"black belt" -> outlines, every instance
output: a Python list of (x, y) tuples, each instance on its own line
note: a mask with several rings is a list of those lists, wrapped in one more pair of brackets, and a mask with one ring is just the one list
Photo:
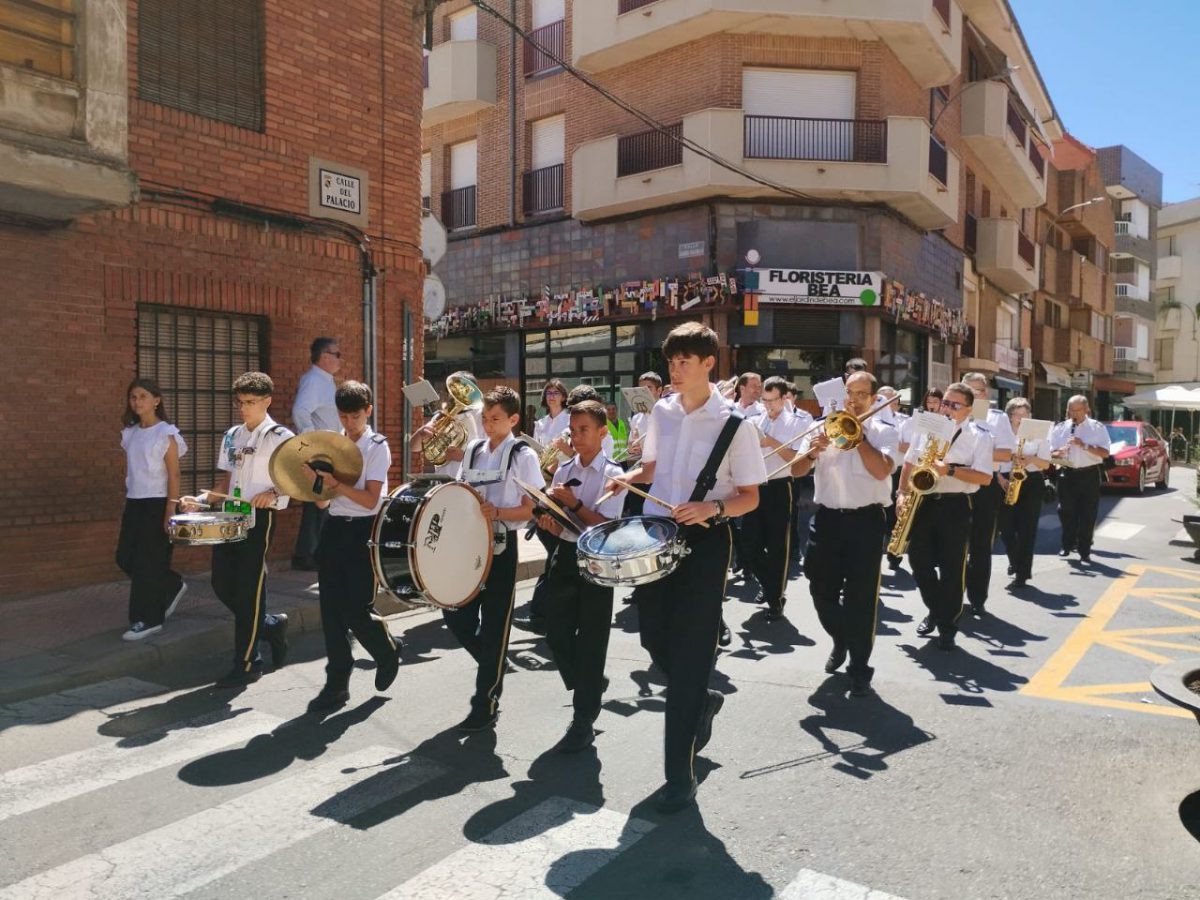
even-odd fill
[(333, 515), (329, 516), (328, 521), (346, 524), (352, 524), (364, 521), (373, 521), (375, 517), (371, 514), (360, 516), (345, 516)]
[(1102, 464), (1096, 464), (1085, 467), (1062, 467), (1060, 471), (1062, 474), (1069, 475), (1093, 474), (1098, 470), (1102, 468)]
[(965, 492), (950, 492), (948, 493), (934, 493), (926, 494), (924, 499), (937, 501), (949, 499), (967, 499), (971, 495)]
[(874, 513), (880, 511), (884, 508), (882, 504), (871, 504), (866, 506), (851, 508), (835, 508), (822, 505), (817, 506), (819, 510), (833, 513), (841, 515), (849, 515), (862, 514), (870, 512)]

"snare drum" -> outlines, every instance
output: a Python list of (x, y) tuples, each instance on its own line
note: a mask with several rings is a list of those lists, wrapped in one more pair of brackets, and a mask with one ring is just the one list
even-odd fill
[(675, 570), (690, 550), (682, 538), (676, 521), (666, 517), (636, 516), (611, 520), (589, 528), (580, 535), (577, 544), (577, 562), (584, 578), (598, 585), (616, 587), (644, 585), (662, 579)]
[(446, 609), (458, 608), (467, 604), (479, 593), (490, 570), (493, 553), (492, 524), (485, 519), (476, 492), (465, 484), (433, 477), (423, 477), (394, 489), (376, 516), (369, 545), (373, 569), (380, 586), (398, 599)]
[(239, 542), (247, 539), (250, 528), (250, 516), (239, 513), (214, 512), (210, 511), (178, 514), (170, 517), (168, 526), (169, 536), (172, 543), (188, 545), (210, 545)]

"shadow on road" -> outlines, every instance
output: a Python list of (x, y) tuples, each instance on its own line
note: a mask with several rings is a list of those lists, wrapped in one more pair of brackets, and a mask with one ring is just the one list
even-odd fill
[(756, 660), (771, 656), (790, 653), (797, 647), (807, 647), (816, 645), (814, 640), (802, 634), (786, 617), (786, 609), (784, 617), (774, 621), (767, 621), (767, 611), (757, 610), (746, 618), (736, 632), (736, 639), (740, 640), (741, 645), (738, 649), (729, 651), (731, 656), (744, 659)]
[[(952, 653), (938, 649), (936, 638), (931, 640), (919, 648), (909, 644), (899, 644), (901, 650), (916, 664), (930, 673), (936, 681), (953, 685), (966, 694), (981, 695), (988, 691), (1005, 692), (1014, 691), (1026, 683), (1026, 679), (980, 657), (971, 655), (961, 643)], [(959, 622), (961, 628), (965, 623), (965, 618)]]

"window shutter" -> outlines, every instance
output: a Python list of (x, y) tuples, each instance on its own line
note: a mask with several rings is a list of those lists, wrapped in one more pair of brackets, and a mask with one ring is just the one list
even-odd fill
[(565, 163), (565, 116), (557, 115), (532, 122), (531, 158), (532, 170), (538, 170)]
[(432, 158), (431, 153), (423, 153), (421, 159), (421, 193), (422, 197), (427, 197), (431, 196), (432, 174)]
[(473, 140), (451, 146), (451, 190), (457, 190), (475, 185), (477, 181), (477, 142)]
[(537, 29), (565, 19), (565, 5), (564, 0), (533, 0), (532, 11), (532, 28)]
[(743, 107), (747, 115), (783, 116), (813, 118), (851, 119), (855, 118), (855, 95), (856, 77), (854, 72), (820, 72), (779, 69), (764, 69), (746, 68), (743, 73)]

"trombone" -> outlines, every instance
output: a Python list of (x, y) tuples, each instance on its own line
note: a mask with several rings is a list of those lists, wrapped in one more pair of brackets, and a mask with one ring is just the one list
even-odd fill
[[(862, 424), (894, 402), (894, 398), (886, 398), (883, 402), (875, 406), (865, 413), (857, 416), (845, 410), (834, 411), (819, 419), (807, 430), (774, 448), (764, 456), (764, 461), (822, 428), (835, 448), (842, 450), (851, 450), (857, 447), (865, 437), (865, 431)], [(769, 479), (791, 467), (796, 460), (792, 459), (769, 474)]]

